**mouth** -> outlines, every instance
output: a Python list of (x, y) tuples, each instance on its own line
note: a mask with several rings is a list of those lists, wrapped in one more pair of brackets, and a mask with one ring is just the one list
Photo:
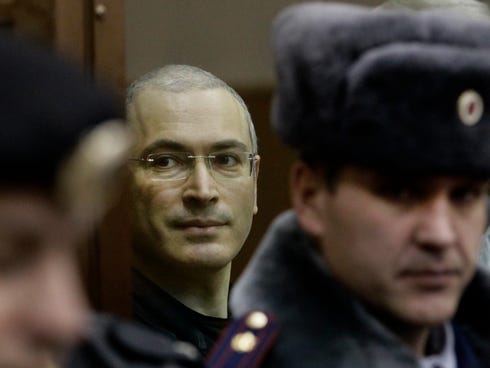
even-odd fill
[(200, 218), (196, 218), (194, 219), (190, 219), (182, 221), (176, 225), (179, 227), (184, 228), (192, 227), (203, 228), (211, 227), (224, 226), (226, 222), (215, 219)]
[(201, 218), (193, 218), (195, 219), (190, 219), (179, 222), (176, 227), (181, 230), (190, 235), (196, 235), (200, 236), (207, 235), (213, 235), (217, 232), (223, 227), (226, 226), (226, 222), (217, 219)]
[(425, 289), (442, 289), (447, 287), (461, 276), (461, 272), (457, 269), (451, 268), (428, 268), (424, 269), (419, 269), (407, 270), (403, 271), (400, 275), (402, 279), (410, 280), (412, 282), (418, 287)]

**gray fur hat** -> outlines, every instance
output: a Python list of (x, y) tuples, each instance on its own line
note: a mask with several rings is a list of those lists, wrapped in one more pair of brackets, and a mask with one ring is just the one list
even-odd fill
[(273, 125), (284, 142), (299, 149), (304, 156), (328, 162), (345, 163), (386, 171), (427, 174), (443, 174), (490, 175), (490, 22), (479, 21), (436, 11), (418, 12), (399, 10), (370, 9), (358, 6), (323, 3), (310, 3), (290, 7), (281, 13), (274, 23), (273, 34), (273, 45), (277, 71), (278, 83), (273, 109)]
[(392, 9), (406, 9), (417, 10), (438, 9), (445, 10), (464, 16), (478, 18), (488, 18), (490, 15), (490, 10), (486, 4), (477, 0), (388, 0), (381, 4), (379, 8)]

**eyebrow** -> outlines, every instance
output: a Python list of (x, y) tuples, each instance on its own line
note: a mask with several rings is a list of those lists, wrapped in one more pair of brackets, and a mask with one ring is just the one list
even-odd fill
[(226, 140), (218, 142), (212, 145), (212, 150), (217, 150), (232, 149), (237, 148), (244, 151), (248, 151), (249, 149), (246, 144), (243, 143), (237, 140), (231, 139), (230, 140)]
[(145, 157), (150, 154), (159, 149), (167, 149), (177, 151), (187, 151), (186, 146), (176, 141), (165, 139), (160, 139), (153, 142), (149, 145), (145, 147), (141, 154), (141, 157)]
[[(157, 150), (164, 149), (175, 151), (182, 151), (180, 152), (192, 151), (189, 147), (183, 144), (173, 140), (165, 139), (160, 139), (155, 141), (146, 147), (141, 153), (141, 157), (145, 157), (150, 154)], [(230, 139), (217, 142), (211, 145), (211, 151), (219, 150), (232, 149), (238, 149), (244, 151), (248, 151), (249, 149), (246, 144), (234, 139)]]

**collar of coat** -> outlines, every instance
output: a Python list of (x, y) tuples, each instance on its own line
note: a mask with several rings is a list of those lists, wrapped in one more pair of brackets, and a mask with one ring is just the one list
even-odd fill
[[(383, 367), (418, 367), (417, 358), (398, 338), (372, 317), (356, 299), (330, 276), (323, 262), (315, 250), (312, 241), (300, 228), (293, 212), (289, 211), (280, 216), (272, 225), (247, 268), (233, 289), (231, 299), (231, 311), (237, 317), (253, 310), (261, 310), (274, 314), (281, 325), (281, 332), (269, 358), (271, 366), (292, 367), (318, 367), (333, 366), (337, 368), (368, 366), (372, 368)], [(455, 319), (462, 330), (466, 332), (485, 361), (490, 365), (490, 319), (488, 315), (490, 308), (490, 276), (479, 269), (465, 292)]]

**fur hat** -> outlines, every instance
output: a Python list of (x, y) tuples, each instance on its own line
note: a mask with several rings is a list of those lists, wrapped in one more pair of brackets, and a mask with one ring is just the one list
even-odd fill
[(371, 9), (358, 6), (321, 3), (311, 3), (289, 7), (275, 20), (273, 31), (273, 45), (278, 76), (278, 84), (273, 109), (273, 125), (283, 141), (299, 149), (305, 156), (323, 161), (333, 161), (382, 170), (408, 173), (490, 175), (490, 22), (478, 21), (435, 11), (419, 12), (396, 10)]
[(488, 18), (490, 15), (490, 10), (487, 4), (476, 0), (387, 0), (382, 5), (381, 3), (380, 8), (393, 9), (410, 9), (414, 10), (441, 9), (453, 12), (464, 16), (480, 18)]
[(0, 34), (0, 76), (2, 95), (0, 101), (0, 165), (2, 169), (2, 184), (25, 185), (50, 188), (55, 183), (60, 165), (75, 148), (82, 136), (103, 121), (122, 116), (116, 110), (111, 98), (83, 76), (46, 50), (16, 40), (5, 34)]

